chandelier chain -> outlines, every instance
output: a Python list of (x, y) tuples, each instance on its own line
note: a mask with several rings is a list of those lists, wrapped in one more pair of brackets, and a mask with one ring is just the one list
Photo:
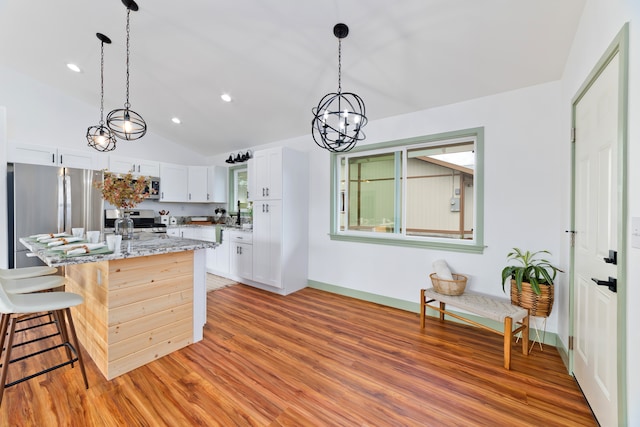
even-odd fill
[(125, 108), (128, 109), (130, 108), (129, 97), (129, 80), (130, 48), (130, 14), (131, 10), (127, 8), (126, 32), (126, 97)]
[(100, 74), (101, 85), (100, 118), (99, 126), (103, 126), (104, 124), (104, 107), (103, 109), (104, 103), (104, 41), (101, 41), (101, 76)]
[(339, 37), (338, 42), (339, 40), (338, 55), (338, 93), (339, 93), (343, 92), (341, 90), (341, 40)]

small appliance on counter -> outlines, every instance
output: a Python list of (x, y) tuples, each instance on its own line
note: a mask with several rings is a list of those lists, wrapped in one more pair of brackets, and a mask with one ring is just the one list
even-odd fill
[[(166, 224), (155, 222), (155, 214), (154, 210), (148, 209), (127, 209), (126, 212), (128, 212), (134, 223), (134, 232), (166, 233)], [(113, 232), (115, 220), (119, 217), (119, 211), (116, 209), (104, 209), (104, 216), (105, 232)]]
[(215, 214), (213, 218), (213, 222), (216, 224), (225, 224), (226, 218), (225, 219), (226, 213), (226, 209), (222, 208), (216, 208), (214, 212)]

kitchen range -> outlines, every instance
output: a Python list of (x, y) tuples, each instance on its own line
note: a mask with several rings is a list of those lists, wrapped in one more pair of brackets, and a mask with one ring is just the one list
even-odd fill
[[(166, 233), (167, 227), (165, 223), (159, 223), (155, 221), (155, 214), (154, 210), (148, 209), (127, 209), (125, 212), (129, 214), (134, 223), (134, 232)], [(120, 212), (116, 209), (104, 209), (104, 229), (105, 233), (110, 233), (114, 232), (114, 224), (116, 219), (119, 218)]]

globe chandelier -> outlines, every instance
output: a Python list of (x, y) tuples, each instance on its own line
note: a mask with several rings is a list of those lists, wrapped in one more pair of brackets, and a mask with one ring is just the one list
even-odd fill
[(100, 33), (96, 33), (97, 38), (101, 41), (101, 70), (100, 74), (101, 88), (100, 113), (100, 120), (98, 125), (89, 127), (87, 130), (86, 136), (89, 146), (99, 151), (104, 152), (113, 151), (116, 147), (116, 137), (106, 125), (105, 127), (104, 116), (104, 43), (110, 44), (111, 40), (105, 35)]
[(126, 140), (136, 140), (143, 137), (146, 134), (147, 126), (142, 116), (130, 109), (129, 94), (130, 84), (129, 86), (130, 42), (130, 12), (139, 10), (138, 6), (134, 0), (121, 0), (127, 9), (126, 28), (126, 100), (124, 105), (124, 109), (117, 109), (110, 112), (107, 117), (107, 125), (118, 138)]
[(339, 23), (334, 26), (333, 33), (338, 39), (338, 93), (330, 93), (324, 96), (312, 111), (314, 117), (312, 121), (312, 136), (317, 145), (332, 152), (345, 152), (354, 148), (357, 142), (365, 139), (365, 135), (362, 129), (367, 123), (364, 103), (360, 96), (351, 92), (342, 92), (341, 81), (341, 42), (348, 34), (349, 30), (346, 24)]

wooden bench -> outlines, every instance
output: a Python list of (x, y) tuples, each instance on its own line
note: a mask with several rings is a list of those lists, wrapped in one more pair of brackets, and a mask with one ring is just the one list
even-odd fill
[[(432, 288), (421, 290), (420, 316), (421, 322), (421, 328), (425, 328), (426, 307), (439, 311), (441, 321), (445, 320), (445, 314), (478, 327), (504, 336), (504, 369), (510, 369), (511, 361), (511, 347), (515, 334), (522, 332), (522, 353), (528, 356), (529, 330), (529, 319), (528, 310), (512, 304), (509, 300), (467, 291), (459, 296), (451, 296), (438, 293)], [(476, 315), (503, 323), (505, 329), (501, 332), (452, 312), (446, 310), (446, 304), (471, 312)], [(432, 302), (439, 302), (439, 306), (431, 305)], [(514, 323), (521, 325), (513, 330)]]

